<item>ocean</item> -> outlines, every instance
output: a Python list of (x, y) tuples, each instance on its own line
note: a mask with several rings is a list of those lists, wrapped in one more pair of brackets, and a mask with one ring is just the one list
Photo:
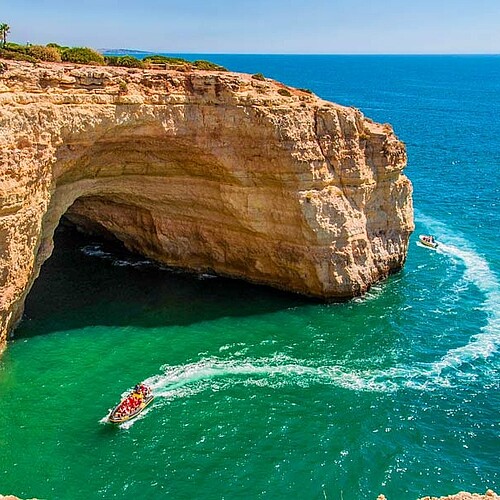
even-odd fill
[[(496, 240), (500, 226), (500, 56), (359, 56), (189, 55), (187, 59), (208, 59), (239, 72), (259, 73), (297, 87), (309, 88), (322, 98), (357, 108), (376, 121), (391, 123), (408, 150), (407, 174), (413, 182), (416, 225), (405, 268), (361, 297), (343, 304), (324, 304), (268, 288), (208, 275), (199, 276), (164, 268), (107, 242), (86, 238), (66, 226), (58, 229), (54, 254), (44, 267), (27, 300), (25, 315), (0, 362), (0, 493), (47, 499), (131, 498), (214, 499), (374, 499), (382, 492), (390, 500), (413, 500), (421, 496), (500, 488), (500, 352), (500, 249)], [(143, 379), (153, 387), (157, 399), (138, 419), (116, 428), (101, 420), (122, 395)], [(420, 233), (433, 233), (441, 244), (436, 251), (418, 245)]]

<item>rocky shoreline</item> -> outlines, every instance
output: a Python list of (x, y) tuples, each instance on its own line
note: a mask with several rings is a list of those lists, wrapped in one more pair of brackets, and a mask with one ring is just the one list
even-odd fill
[[(419, 500), (500, 500), (500, 496), (496, 494), (492, 489), (488, 489), (484, 495), (475, 493), (464, 492), (460, 492), (456, 494), (447, 496), (439, 497), (432, 497), (428, 496), (420, 498)], [(23, 500), (13, 495), (8, 495), (4, 496), (0, 494), (0, 500)], [(391, 500), (382, 495), (377, 496), (377, 500)], [(35, 498), (30, 499), (31, 500), (39, 500)]]

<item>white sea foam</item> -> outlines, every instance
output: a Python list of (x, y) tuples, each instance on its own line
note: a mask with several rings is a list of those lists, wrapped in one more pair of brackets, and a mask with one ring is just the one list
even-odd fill
[(215, 387), (220, 389), (237, 384), (244, 385), (257, 385), (275, 388), (287, 386), (300, 386), (305, 387), (318, 384), (332, 385), (350, 390), (386, 392), (397, 390), (401, 384), (399, 379), (408, 375), (403, 369), (395, 369), (390, 372), (380, 371), (352, 370), (339, 365), (327, 365), (317, 366), (281, 354), (268, 358), (237, 360), (225, 360), (214, 357), (203, 358), (192, 364), (162, 367), (163, 373), (149, 378), (145, 381), (152, 389), (156, 396), (169, 400), (193, 395)]
[(225, 360), (214, 357), (203, 358), (196, 362), (184, 365), (162, 367), (163, 373), (151, 377), (145, 381), (152, 389), (156, 397), (171, 401), (179, 398), (190, 397), (208, 390), (222, 390), (235, 385), (258, 386), (276, 389), (293, 386), (308, 387), (315, 385), (329, 385), (347, 390), (377, 392), (393, 392), (403, 388), (418, 390), (434, 390), (439, 387), (451, 387), (450, 380), (433, 372), (431, 364), (422, 364), (414, 367), (398, 366), (387, 369), (359, 370), (348, 368), (340, 364), (315, 366), (305, 361), (292, 358), (282, 354), (267, 358), (236, 360)]
[[(340, 364), (315, 366), (304, 360), (295, 359), (282, 354), (278, 354), (273, 357), (241, 360), (212, 357), (204, 358), (186, 365), (162, 366), (162, 373), (147, 378), (144, 383), (151, 387), (156, 398), (154, 403), (134, 419), (120, 424), (120, 428), (127, 429), (146, 416), (156, 405), (194, 396), (206, 391), (214, 392), (224, 390), (237, 385), (266, 387), (278, 390), (285, 387), (309, 387), (315, 385), (328, 385), (352, 391), (385, 392), (394, 392), (403, 388), (424, 391), (431, 391), (441, 387), (452, 387), (451, 377), (443, 376), (430, 364), (420, 364), (413, 367), (397, 366), (388, 369), (360, 370), (350, 369)], [(105, 416), (100, 422), (106, 422)], [(130, 392), (126, 390), (122, 396)]]
[(133, 260), (113, 259), (112, 264), (113, 266), (124, 267), (151, 267), (149, 266), (157, 267), (155, 263), (151, 261), (147, 260), (139, 260), (137, 261)]
[(101, 244), (91, 244), (83, 246), (80, 250), (83, 253), (88, 256), (110, 261), (113, 266), (122, 267), (149, 267), (151, 266), (161, 268), (163, 267), (148, 259), (140, 259), (132, 257), (120, 259), (114, 254), (103, 250)]
[(386, 288), (380, 284), (374, 284), (364, 296), (352, 298), (353, 303), (365, 303), (374, 300), (379, 299), (381, 295), (385, 292)]
[(105, 416), (99, 420), (99, 423), (104, 424), (108, 422), (108, 418), (109, 414)]
[(83, 253), (88, 256), (101, 258), (105, 259), (109, 259), (112, 258), (112, 254), (103, 250), (102, 249), (100, 245), (96, 244), (92, 244), (90, 245), (86, 245), (80, 249), (82, 253)]
[(456, 263), (464, 266), (464, 280), (474, 285), (481, 293), (484, 298), (479, 307), (487, 314), (487, 322), (470, 340), (466, 345), (451, 349), (439, 360), (432, 364), (432, 373), (439, 375), (446, 369), (459, 369), (461, 365), (471, 363), (480, 358), (484, 359), (488, 358), (496, 352), (500, 343), (500, 288), (498, 279), (491, 269), (486, 259), (477, 252), (464, 237), (457, 233), (449, 230), (446, 225), (417, 212), (419, 221), (434, 233), (439, 241), (439, 245), (436, 250), (440, 254), (446, 255)]

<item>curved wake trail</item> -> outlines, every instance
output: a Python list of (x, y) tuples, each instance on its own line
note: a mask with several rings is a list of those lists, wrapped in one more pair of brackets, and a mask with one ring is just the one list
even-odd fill
[(224, 360), (214, 357), (201, 359), (197, 362), (186, 365), (171, 366), (167, 365), (163, 366), (164, 373), (150, 377), (145, 381), (152, 389), (156, 396), (169, 400), (195, 395), (206, 390), (222, 390), (235, 385), (254, 385), (276, 389), (287, 387), (309, 387), (313, 385), (329, 385), (347, 390), (377, 392), (393, 392), (404, 387), (420, 390), (427, 390), (439, 386), (449, 386), (449, 381), (438, 377), (431, 378), (431, 367), (423, 365), (414, 368), (402, 367), (395, 367), (388, 369), (358, 370), (348, 369), (340, 364), (315, 366), (312, 362), (292, 358), (282, 354), (278, 354), (270, 358), (264, 358), (240, 360)]
[(163, 366), (164, 374), (152, 376), (144, 382), (152, 388), (156, 396), (168, 399), (174, 399), (180, 396), (194, 395), (215, 386), (220, 390), (236, 384), (255, 385), (273, 388), (280, 388), (290, 386), (299, 386), (306, 387), (317, 384), (332, 385), (352, 390), (361, 390), (385, 392), (397, 389), (396, 385), (387, 380), (377, 380), (369, 371), (349, 371), (339, 365), (329, 366), (313, 366), (304, 361), (288, 357), (284, 355), (277, 355), (271, 358), (267, 358), (239, 360), (224, 360), (214, 357), (201, 359), (197, 362), (186, 365), (170, 366)]
[[(463, 280), (475, 286), (484, 297), (481, 307), (487, 315), (487, 322), (465, 345), (448, 350), (439, 360), (431, 363), (417, 363), (412, 366), (400, 365), (385, 369), (349, 369), (341, 365), (316, 365), (312, 362), (295, 359), (282, 354), (277, 354), (270, 358), (224, 359), (209, 357), (186, 365), (162, 366), (163, 373), (148, 378), (144, 382), (150, 386), (157, 397), (170, 401), (178, 398), (193, 396), (207, 390), (223, 390), (235, 385), (255, 385), (277, 389), (291, 386), (307, 387), (318, 384), (329, 385), (349, 390), (377, 392), (392, 392), (405, 388), (416, 390), (434, 390), (440, 387), (452, 387), (459, 378), (468, 376), (461, 368), (479, 359), (486, 360), (496, 353), (500, 344), (500, 289), (498, 280), (485, 259), (472, 248), (466, 240), (448, 229), (445, 224), (418, 213), (418, 220), (437, 236), (440, 244), (435, 251), (450, 258), (454, 263), (465, 266)], [(119, 426), (127, 429), (152, 410), (149, 408), (138, 417)]]
[[(271, 358), (267, 358), (239, 360), (223, 360), (215, 357), (205, 358), (191, 364), (174, 366), (166, 365), (162, 367), (163, 373), (150, 377), (144, 381), (152, 390), (156, 398), (162, 398), (168, 402), (176, 399), (194, 396), (207, 390), (218, 391), (237, 385), (254, 385), (276, 389), (287, 387), (307, 387), (318, 384), (335, 386), (351, 390), (385, 392), (397, 390), (397, 385), (385, 378), (377, 380), (367, 372), (356, 372), (348, 371), (339, 366), (310, 366), (304, 361), (298, 360), (282, 355), (276, 355)], [(121, 429), (128, 429), (137, 421), (143, 418), (156, 405), (154, 403), (137, 417), (120, 425)], [(101, 422), (105, 422), (106, 418), (102, 418)]]
[(447, 368), (457, 369), (462, 365), (472, 362), (480, 358), (486, 359), (496, 352), (500, 343), (500, 287), (499, 282), (485, 258), (472, 249), (464, 238), (452, 232), (442, 223), (419, 213), (417, 218), (434, 233), (439, 235), (438, 239), (440, 243), (436, 251), (451, 258), (454, 262), (465, 265), (464, 280), (474, 285), (484, 295), (484, 300), (481, 305), (481, 309), (487, 314), (487, 323), (481, 328), (479, 333), (472, 336), (468, 344), (450, 350), (439, 360), (432, 364), (432, 373), (439, 375)]
[(440, 246), (435, 250), (465, 267), (463, 279), (477, 288), (484, 297), (481, 307), (487, 315), (487, 323), (465, 345), (451, 349), (440, 359), (432, 363), (417, 363), (412, 366), (400, 365), (388, 369), (352, 370), (340, 365), (329, 365), (315, 366), (308, 362), (279, 355), (270, 358), (239, 360), (224, 360), (209, 358), (188, 365), (164, 367), (165, 373), (147, 380), (161, 397), (170, 398), (197, 393), (211, 387), (217, 378), (219, 389), (236, 383), (245, 384), (255, 384), (276, 388), (291, 385), (308, 386), (314, 384), (327, 384), (351, 390), (364, 391), (391, 392), (403, 388), (418, 390), (432, 390), (438, 387), (452, 387), (459, 375), (467, 376), (465, 372), (460, 373), (460, 368), (479, 359), (486, 359), (496, 352), (500, 343), (500, 293), (498, 280), (485, 259), (472, 248), (466, 240), (448, 229), (443, 223), (419, 214), (419, 220), (433, 232), (439, 235)]
[(481, 332), (471, 337), (470, 342), (463, 346), (449, 350), (444, 357), (433, 365), (438, 372), (447, 367), (452, 367), (456, 368), (462, 364), (473, 361), (479, 358), (487, 358), (497, 351), (500, 340), (500, 298), (499, 283), (485, 260), (474, 252), (466, 249), (447, 244), (441, 244), (437, 252), (462, 260), (466, 267), (464, 278), (475, 285), (483, 294), (485, 298), (481, 308), (486, 312), (488, 318), (486, 324), (481, 328)]
[[(289, 387), (300, 387), (305, 388), (317, 385), (327, 385), (348, 390), (375, 392), (394, 392), (403, 388), (418, 390), (433, 390), (437, 387), (450, 387), (449, 380), (434, 373), (429, 365), (423, 365), (412, 368), (404, 367), (395, 367), (384, 370), (351, 370), (341, 365), (327, 365), (315, 366), (305, 361), (279, 354), (269, 358), (225, 360), (214, 357), (203, 358), (196, 362), (185, 365), (166, 365), (162, 367), (163, 373), (149, 377), (143, 382), (150, 386), (157, 399), (162, 399), (167, 402), (182, 398), (191, 397), (206, 391), (221, 391), (237, 385), (266, 387), (272, 389), (281, 389)], [(154, 407), (155, 403), (137, 417), (120, 425), (121, 429), (128, 429), (137, 421), (145, 417)]]

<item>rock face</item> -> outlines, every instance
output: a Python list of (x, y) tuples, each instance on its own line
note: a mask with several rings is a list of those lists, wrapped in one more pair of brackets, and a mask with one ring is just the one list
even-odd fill
[[(420, 499), (421, 500), (500, 500), (500, 496), (496, 494), (492, 489), (488, 489), (484, 495), (473, 493), (465, 492), (463, 491), (456, 494), (447, 496), (439, 497), (433, 497), (427, 496)], [(377, 497), (377, 500), (387, 500), (385, 496), (382, 494)]]
[(117, 236), (128, 248), (169, 265), (232, 276), (326, 299), (346, 298), (364, 293), (373, 283), (401, 268), (406, 256), (409, 235), (414, 229), (410, 181), (401, 173), (406, 161), (404, 145), (395, 137), (390, 126), (371, 122), (360, 111), (326, 102), (305, 91), (289, 89), (274, 81), (260, 81), (244, 74), (209, 72), (182, 72), (13, 62), (4, 62), (0, 73), (0, 344), (22, 314), (24, 300), (44, 261), (51, 255), (53, 234), (63, 214), (84, 227), (101, 227)]
[(443, 497), (430, 497), (428, 496), (421, 499), (422, 500), (500, 500), (500, 496), (495, 493), (494, 491), (490, 489), (486, 491), (485, 495), (478, 494), (474, 493), (464, 492), (463, 491), (456, 494)]

